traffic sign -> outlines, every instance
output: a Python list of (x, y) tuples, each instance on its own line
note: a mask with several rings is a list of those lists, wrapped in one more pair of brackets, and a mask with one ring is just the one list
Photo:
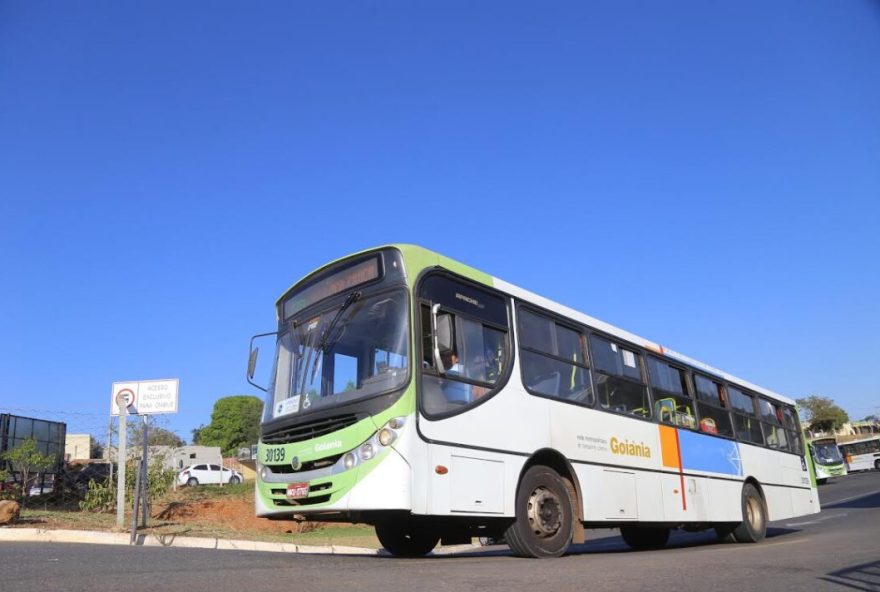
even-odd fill
[(111, 414), (117, 416), (122, 413), (128, 415), (147, 415), (177, 413), (178, 403), (179, 379), (164, 379), (130, 382), (114, 382), (112, 386), (111, 409)]

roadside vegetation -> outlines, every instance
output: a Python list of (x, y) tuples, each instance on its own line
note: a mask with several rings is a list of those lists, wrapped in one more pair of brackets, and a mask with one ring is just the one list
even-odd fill
[[(168, 488), (162, 495), (151, 496), (149, 518), (146, 528), (139, 528), (138, 533), (166, 536), (209, 537), (245, 540), (280, 542), (317, 546), (336, 545), (375, 548), (380, 546), (372, 528), (362, 525), (343, 525), (286, 521), (272, 521), (254, 516), (254, 487), (251, 482), (233, 485)], [(92, 486), (84, 501), (85, 509), (70, 507), (59, 507), (46, 500), (23, 510), (16, 527), (111, 531), (116, 531), (115, 498), (115, 484), (111, 486)], [(130, 525), (131, 497), (127, 497), (126, 526)]]

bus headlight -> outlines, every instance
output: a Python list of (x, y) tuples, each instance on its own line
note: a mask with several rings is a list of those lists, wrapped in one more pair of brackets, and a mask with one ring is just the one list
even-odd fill
[(353, 468), (357, 463), (357, 458), (355, 454), (350, 452), (344, 456), (343, 463), (346, 470)]
[(266, 480), (270, 472), (268, 467), (264, 465), (260, 465), (259, 472), (260, 478), (264, 481)]
[(378, 440), (381, 445), (385, 447), (389, 446), (396, 438), (396, 435), (394, 431), (388, 428), (384, 428), (378, 432)]
[(367, 442), (361, 446), (360, 451), (360, 456), (362, 460), (366, 461), (371, 459), (374, 455), (374, 448), (371, 442)]

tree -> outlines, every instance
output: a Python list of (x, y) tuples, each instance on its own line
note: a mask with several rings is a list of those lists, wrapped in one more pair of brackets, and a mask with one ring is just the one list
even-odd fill
[(89, 457), (92, 459), (96, 459), (103, 458), (104, 453), (105, 449), (103, 443), (96, 438), (97, 437), (92, 436), (91, 442), (90, 453)]
[(263, 404), (260, 398), (250, 396), (232, 396), (222, 398), (216, 401), (211, 417), (211, 423), (193, 430), (194, 443), (206, 446), (220, 446), (223, 456), (232, 456), (237, 454), (238, 449), (256, 443), (259, 437), (259, 430)]
[(31, 436), (14, 448), (2, 454), (2, 459), (8, 462), (13, 472), (18, 473), (22, 499), (27, 495), (31, 479), (31, 473), (45, 471), (51, 468), (56, 462), (56, 457), (41, 453), (36, 440)]
[[(92, 478), (89, 482), (83, 498), (79, 503), (80, 509), (87, 511), (95, 511), (110, 512), (116, 508), (117, 484), (114, 480), (106, 480), (96, 481)], [(165, 457), (162, 453), (149, 459), (147, 477), (147, 489), (149, 499), (156, 499), (167, 493), (176, 478), (177, 470), (165, 468)], [(140, 459), (130, 458), (126, 463), (125, 487), (127, 499), (133, 499)]]
[(804, 413), (805, 419), (809, 424), (810, 431), (817, 432), (834, 432), (850, 420), (847, 413), (830, 398), (813, 395), (796, 401)]
[[(185, 441), (173, 432), (165, 428), (154, 425), (149, 425), (147, 433), (148, 446), (161, 446), (180, 447), (185, 445)], [(139, 420), (137, 421), (131, 421), (128, 425), (127, 434), (128, 446), (138, 446), (142, 444), (143, 440), (143, 422)]]

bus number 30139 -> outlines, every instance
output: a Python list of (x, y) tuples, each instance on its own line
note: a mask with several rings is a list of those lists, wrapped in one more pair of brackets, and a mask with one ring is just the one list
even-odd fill
[(271, 462), (281, 462), (285, 460), (285, 452), (284, 448), (267, 448), (264, 462), (268, 463)]

